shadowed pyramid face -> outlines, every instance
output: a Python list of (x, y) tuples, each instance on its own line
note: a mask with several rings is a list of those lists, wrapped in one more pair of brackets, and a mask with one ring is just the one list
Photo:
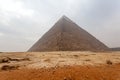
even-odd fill
[(106, 46), (101, 42), (94, 37), (86, 31), (81, 28), (71, 20), (65, 16), (61, 17), (63, 18), (60, 18), (58, 22), (56, 23), (55, 24), (47, 33), (43, 35), (41, 39), (36, 42), (36, 43), (28, 50), (33, 52), (44, 51), (103, 51), (108, 50), (108, 47)]

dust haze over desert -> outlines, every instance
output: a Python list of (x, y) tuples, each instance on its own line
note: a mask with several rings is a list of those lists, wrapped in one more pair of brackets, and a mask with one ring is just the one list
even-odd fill
[(120, 30), (120, 1), (118, 0), (78, 0), (60, 0), (62, 1), (54, 0), (0, 0), (0, 80), (119, 80), (120, 78), (120, 36), (119, 38)]

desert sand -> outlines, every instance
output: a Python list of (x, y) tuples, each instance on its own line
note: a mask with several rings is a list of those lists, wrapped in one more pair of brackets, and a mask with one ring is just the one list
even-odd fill
[(17, 52), (11, 53), (0, 53), (0, 80), (119, 80), (120, 78), (120, 53), (119, 51), (113, 52), (98, 52), (82, 51), (84, 52), (76, 51), (61, 51), (57, 52)]

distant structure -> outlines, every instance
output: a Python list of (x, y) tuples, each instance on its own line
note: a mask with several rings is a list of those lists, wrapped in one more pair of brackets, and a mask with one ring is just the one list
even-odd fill
[(120, 51), (120, 47), (115, 47), (117, 48), (110, 48), (110, 51)]
[(47, 33), (42, 36), (43, 37), (36, 42), (28, 51), (31, 52), (48, 51), (104, 51), (108, 50), (108, 47), (94, 37), (86, 31), (81, 28), (76, 24), (68, 18), (65, 16), (63, 16), (63, 17), (59, 19), (59, 20)]

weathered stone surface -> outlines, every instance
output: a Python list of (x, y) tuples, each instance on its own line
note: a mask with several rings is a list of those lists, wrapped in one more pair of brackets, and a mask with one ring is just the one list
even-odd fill
[(29, 50), (31, 52), (47, 51), (103, 51), (108, 50), (108, 47), (101, 42), (86, 31), (78, 26), (78, 25), (73, 22), (69, 19), (67, 17), (63, 16), (48, 32), (44, 35), (43, 35), (41, 39), (36, 42)]

